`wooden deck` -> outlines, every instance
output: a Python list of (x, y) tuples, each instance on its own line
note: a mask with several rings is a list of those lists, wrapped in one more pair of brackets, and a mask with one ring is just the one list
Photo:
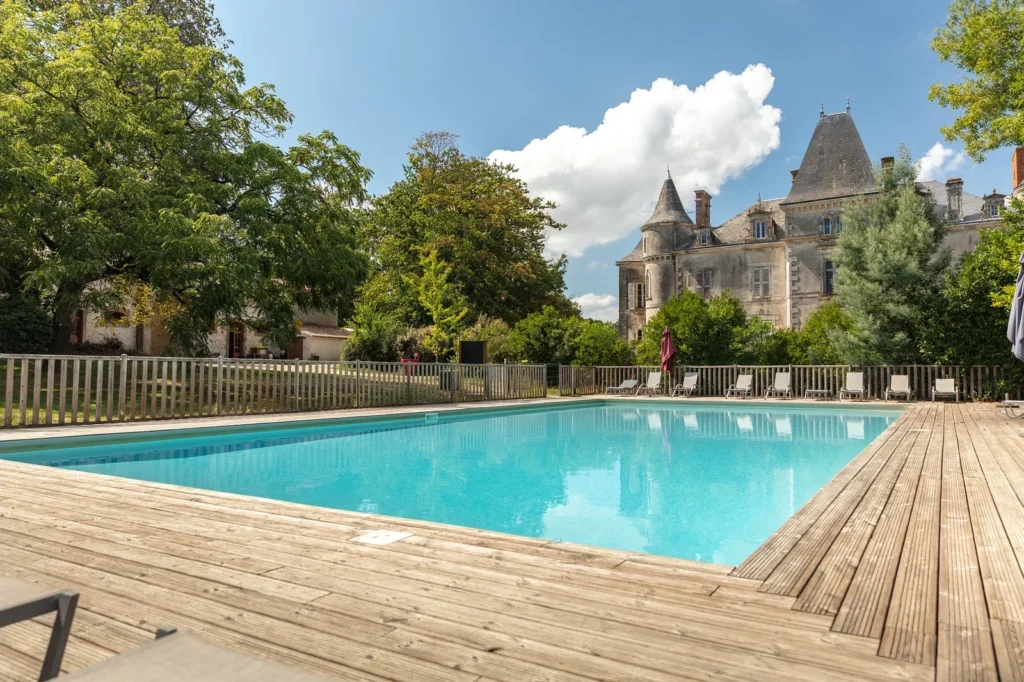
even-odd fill
[[(579, 546), (0, 461), (0, 572), (79, 590), (82, 596), (64, 665), (72, 670), (146, 642), (160, 625), (177, 625), (216, 643), (349, 680), (679, 680), (957, 680), (1024, 679), (1024, 423), (1009, 421), (991, 405), (923, 405), (912, 407), (739, 567), (725, 567)], [(48, 631), (42, 620), (0, 630), (0, 680), (35, 680)], [(351, 539), (380, 528), (412, 533), (403, 540), (379, 547)]]

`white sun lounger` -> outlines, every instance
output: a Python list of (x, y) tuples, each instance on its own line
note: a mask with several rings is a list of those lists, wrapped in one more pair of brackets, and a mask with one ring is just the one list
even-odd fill
[(670, 395), (673, 397), (678, 393), (685, 397), (690, 397), (696, 389), (698, 381), (699, 375), (697, 372), (685, 372), (682, 383), (678, 383), (672, 390)]
[(951, 378), (944, 378), (940, 379), (936, 378), (932, 390), (932, 401), (934, 402), (941, 397), (952, 397), (954, 401), (958, 400), (958, 391), (955, 380)]
[(638, 383), (637, 379), (623, 380), (620, 385), (607, 387), (606, 394), (620, 394), (634, 391)]
[(646, 381), (636, 389), (636, 395), (646, 394), (649, 395), (653, 395), (659, 393), (661, 388), (662, 372), (660, 371), (653, 371), (650, 372)]
[(912, 399), (912, 393), (909, 384), (909, 375), (891, 375), (889, 388), (884, 392), (884, 400), (888, 401), (889, 397), (894, 397), (902, 396), (908, 401)]
[(732, 395), (741, 396), (749, 396), (752, 388), (752, 375), (748, 374), (738, 375), (736, 382), (730, 386), (725, 395), (726, 399)]
[(1005, 411), (1008, 418), (1024, 418), (1024, 400), (1015, 400), (1005, 399), (1000, 405)]
[(865, 394), (864, 383), (864, 376), (863, 372), (847, 372), (844, 386), (840, 391), (839, 398), (840, 402), (844, 396), (857, 397), (862, 400)]
[(774, 395), (779, 395), (790, 398), (792, 397), (791, 386), (791, 376), (790, 372), (776, 372), (774, 378), (773, 386), (766, 391), (764, 396), (765, 400)]

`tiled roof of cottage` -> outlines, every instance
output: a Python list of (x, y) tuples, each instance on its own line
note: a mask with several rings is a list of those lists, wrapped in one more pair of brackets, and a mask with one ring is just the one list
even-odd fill
[(654, 214), (646, 221), (645, 225), (674, 222), (678, 223), (693, 224), (692, 220), (685, 211), (673, 181), (669, 176), (663, 183)]
[(354, 333), (353, 329), (346, 328), (308, 324), (303, 324), (298, 333), (302, 336), (320, 338), (330, 338), (347, 339), (352, 337)]
[(794, 203), (877, 192), (873, 168), (857, 129), (849, 112), (835, 114), (824, 115), (819, 119), (789, 194), (781, 203)]
[(759, 207), (768, 213), (775, 224), (780, 226), (784, 224), (784, 214), (779, 203), (785, 200), (781, 198), (776, 198), (757, 202), (713, 230), (716, 241), (723, 244), (744, 243), (749, 236), (751, 211)]

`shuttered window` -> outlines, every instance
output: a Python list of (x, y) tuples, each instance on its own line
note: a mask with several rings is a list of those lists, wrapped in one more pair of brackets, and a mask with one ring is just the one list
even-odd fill
[(631, 282), (627, 284), (627, 309), (634, 309), (637, 307), (636, 284)]
[(766, 299), (770, 297), (770, 266), (757, 266), (752, 268), (752, 294), (754, 299)]

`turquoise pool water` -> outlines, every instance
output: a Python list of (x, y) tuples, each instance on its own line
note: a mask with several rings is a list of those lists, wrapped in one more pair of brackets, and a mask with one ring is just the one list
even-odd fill
[(77, 447), (4, 454), (0, 457), (59, 467), (338, 508), (463, 525), (497, 531), (726, 564), (738, 564), (900, 414), (876, 409), (792, 408), (777, 404), (685, 405), (653, 402), (605, 403), (526, 410), (516, 409), (344, 424), (337, 422), (254, 432), (154, 439), (92, 445), (80, 438)]

